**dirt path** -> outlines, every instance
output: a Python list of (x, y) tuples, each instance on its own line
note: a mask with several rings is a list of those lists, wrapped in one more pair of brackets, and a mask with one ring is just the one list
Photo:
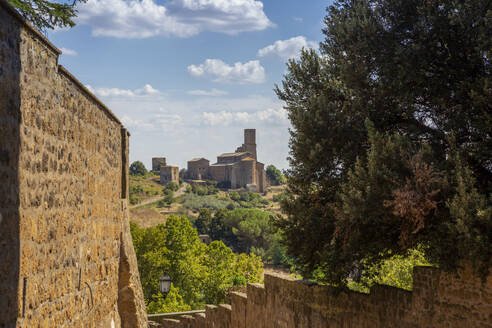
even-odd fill
[[(146, 205), (164, 199), (165, 195), (159, 195), (147, 199), (137, 204), (133, 205), (132, 205), (128, 208), (132, 209)], [(177, 197), (184, 194), (186, 190), (186, 186), (189, 185), (185, 182), (183, 182), (179, 189), (174, 193), (174, 197)]]

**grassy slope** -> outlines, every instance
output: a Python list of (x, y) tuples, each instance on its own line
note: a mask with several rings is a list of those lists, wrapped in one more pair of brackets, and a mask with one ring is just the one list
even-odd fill
[[(240, 202), (235, 202), (229, 198), (229, 192), (220, 191), (218, 194), (212, 195), (200, 196), (190, 193), (185, 193), (176, 197), (174, 202), (169, 206), (163, 206), (158, 200), (144, 205), (139, 206), (138, 204), (155, 198), (162, 195), (163, 186), (159, 184), (159, 177), (148, 173), (145, 177), (130, 176), (131, 199), (138, 200), (131, 210), (131, 220), (135, 222), (140, 226), (145, 227), (153, 226), (166, 221), (166, 217), (173, 214), (179, 214), (197, 217), (199, 213), (200, 208), (208, 208), (212, 209), (225, 208), (228, 204), (232, 204), (236, 207), (241, 207)], [(269, 201), (269, 204), (255, 204), (249, 203), (245, 205), (275, 213), (280, 213), (279, 203), (272, 201), (273, 196), (284, 191), (284, 186), (270, 187), (265, 195), (260, 194), (261, 198)]]

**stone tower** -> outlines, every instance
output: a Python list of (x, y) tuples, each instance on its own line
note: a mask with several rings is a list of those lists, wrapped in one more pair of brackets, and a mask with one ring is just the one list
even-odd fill
[(249, 152), (252, 154), (254, 159), (257, 160), (256, 139), (256, 129), (245, 129), (244, 132), (244, 142), (243, 147), (244, 151)]

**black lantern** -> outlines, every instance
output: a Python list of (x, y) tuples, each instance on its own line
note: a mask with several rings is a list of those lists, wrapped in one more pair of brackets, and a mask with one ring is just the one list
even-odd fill
[(168, 272), (164, 272), (164, 275), (159, 278), (159, 289), (161, 293), (165, 296), (169, 293), (171, 286), (171, 279), (167, 273)]

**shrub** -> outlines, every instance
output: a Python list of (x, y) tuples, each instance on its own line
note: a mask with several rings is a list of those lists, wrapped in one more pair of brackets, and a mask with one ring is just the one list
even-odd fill
[(130, 175), (135, 175), (144, 176), (147, 172), (147, 171), (143, 163), (139, 161), (134, 161), (130, 166), (129, 171)]

